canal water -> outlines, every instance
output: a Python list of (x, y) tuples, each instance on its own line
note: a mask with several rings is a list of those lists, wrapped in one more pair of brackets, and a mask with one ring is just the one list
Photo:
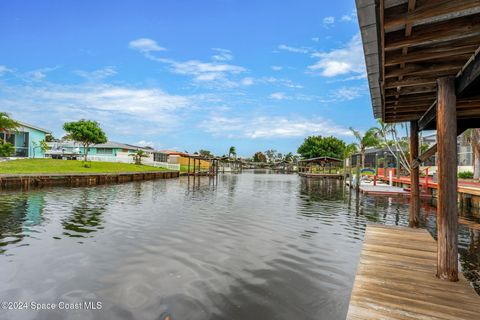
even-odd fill
[[(173, 180), (162, 180), (104, 186), (1, 192), (0, 200), (0, 301), (22, 302), (14, 306), (24, 310), (0, 310), (0, 319), (243, 319), (345, 319), (365, 228), (368, 222), (396, 225), (408, 225), (408, 204), (406, 200), (383, 197), (358, 197), (344, 189), (339, 180), (310, 180), (293, 175), (271, 174), (265, 171), (218, 175), (217, 179), (184, 177)], [(479, 284), (480, 231), (460, 226), (460, 248), (462, 268), (471, 282)], [(435, 232), (435, 209), (425, 204), (422, 209), (422, 222), (431, 232)], [(472, 215), (467, 214), (464, 220), (476, 221)], [(54, 310), (31, 310), (53, 306)]]

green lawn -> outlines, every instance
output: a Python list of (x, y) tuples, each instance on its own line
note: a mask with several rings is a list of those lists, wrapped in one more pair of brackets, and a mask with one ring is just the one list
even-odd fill
[(17, 174), (40, 173), (104, 173), (127, 172), (158, 171), (162, 171), (166, 169), (143, 165), (138, 165), (121, 163), (103, 162), (88, 162), (92, 167), (86, 167), (82, 166), (82, 162), (77, 160), (36, 159), (24, 159), (20, 160), (15, 160), (0, 162), (0, 174)]

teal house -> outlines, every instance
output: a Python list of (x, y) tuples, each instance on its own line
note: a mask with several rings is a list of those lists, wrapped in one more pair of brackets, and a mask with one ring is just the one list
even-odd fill
[(4, 132), (0, 132), (0, 139), (10, 143), (14, 146), (15, 150), (12, 156), (15, 157), (36, 158), (40, 158), (44, 157), (44, 154), (40, 147), (40, 142), (45, 139), (47, 134), (51, 134), (51, 132), (33, 125), (28, 124), (20, 121), (16, 121), (21, 125), (15, 129), (17, 130), (6, 133)]

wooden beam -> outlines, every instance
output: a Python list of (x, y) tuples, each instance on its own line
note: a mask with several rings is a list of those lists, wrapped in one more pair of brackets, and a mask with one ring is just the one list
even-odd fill
[(425, 93), (435, 93), (436, 91), (436, 86), (430, 85), (426, 85), (428, 86), (409, 87), (401, 88), (397, 91), (396, 89), (389, 89), (385, 90), (385, 96), (386, 98), (396, 96), (404, 96), (420, 94)]
[(419, 168), (420, 165), (431, 157), (434, 156), (437, 151), (437, 144), (435, 144), (432, 146), (426, 151), (415, 159), (413, 163), (413, 168)]
[(413, 77), (405, 77), (401, 80), (386, 79), (385, 84), (385, 89), (390, 89), (400, 87), (418, 86), (435, 84), (436, 80), (436, 78), (432, 77), (420, 77), (417, 76)]
[(447, 73), (451, 73), (451, 75), (456, 75), (461, 68), (465, 65), (465, 61), (469, 58), (463, 56), (462, 59), (456, 62), (442, 63), (422, 65), (411, 65), (402, 69), (403, 68), (396, 68), (392, 70), (385, 71), (385, 78), (392, 78), (396, 77), (409, 75), (410, 76), (434, 76), (442, 72)]
[(437, 118), (438, 170), (438, 178), (437, 225), (437, 276), (441, 279), (452, 281), (458, 281), (458, 225), (457, 202), (457, 127), (456, 112), (455, 77), (438, 78)]
[(480, 13), (467, 16), (448, 20), (425, 25), (417, 26), (411, 36), (405, 38), (404, 30), (397, 31), (386, 34), (385, 39), (385, 50), (390, 50), (399, 49), (406, 46), (406, 47), (425, 45), (430, 45), (447, 41), (464, 38), (477, 37), (480, 35)]
[(384, 27), (387, 29), (402, 27), (407, 24), (414, 24), (419, 22), (431, 20), (440, 16), (463, 11), (474, 8), (478, 8), (478, 0), (444, 0), (438, 1), (429, 1), (423, 2), (424, 4), (416, 7), (414, 12), (409, 13), (404, 11), (403, 6), (394, 7), (386, 10)]
[(419, 178), (419, 167), (414, 168), (413, 164), (415, 160), (418, 156), (419, 149), (418, 132), (418, 125), (417, 121), (410, 121), (410, 162), (411, 166), (410, 175), (411, 182), (410, 195), (410, 206), (409, 227), (418, 227), (419, 223), (420, 215), (420, 201)]
[(477, 51), (477, 55), (473, 57), (473, 59), (460, 74), (456, 81), (456, 94), (461, 95), (464, 93), (469, 91), (474, 84), (478, 84), (480, 80), (479, 81), (480, 75), (480, 52)]
[(469, 45), (457, 47), (449, 47), (451, 46), (437, 48), (418, 50), (414, 52), (410, 51), (406, 56), (401, 53), (386, 53), (386, 58), (385, 63), (385, 67), (397, 65), (403, 63), (409, 63), (416, 62), (429, 61), (438, 59), (449, 58), (453, 56), (457, 56), (472, 55), (478, 47), (478, 43), (477, 45)]
[(425, 113), (419, 120), (418, 123), (419, 131), (422, 131), (430, 125), (436, 119), (437, 111), (436, 105), (436, 101), (435, 100)]

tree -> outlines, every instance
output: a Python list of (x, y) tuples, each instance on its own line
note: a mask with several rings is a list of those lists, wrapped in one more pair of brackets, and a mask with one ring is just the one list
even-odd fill
[[(397, 124), (386, 124), (382, 121), (378, 120), (379, 127), (373, 128), (376, 132), (376, 136), (380, 138), (380, 146), (388, 148), (389, 151), (398, 163), (410, 174), (409, 150), (410, 148), (410, 142), (408, 138), (408, 130), (406, 131), (406, 135), (407, 139), (400, 138), (398, 133)], [(422, 143), (421, 150), (429, 147)]]
[(205, 150), (201, 149), (202, 150), (198, 150), (200, 151), (198, 152), (201, 156), (209, 158), (213, 158), (214, 156), (209, 150)]
[(284, 160), (289, 163), (292, 163), (294, 161), (294, 157), (292, 153), (293, 152), (289, 152), (284, 156)]
[(305, 159), (319, 157), (332, 157), (342, 159), (344, 154), (345, 145), (344, 141), (332, 136), (328, 137), (316, 136), (308, 136), (304, 141), (302, 145), (298, 148), (297, 152)]
[(379, 141), (377, 137), (377, 133), (378, 129), (373, 127), (367, 130), (363, 136), (359, 131), (358, 131), (350, 127), (350, 129), (357, 140), (356, 144), (360, 152), (361, 156), (361, 164), (362, 168), (365, 167), (365, 158), (366, 148), (370, 147), (374, 147), (379, 145)]
[(87, 161), (88, 149), (91, 144), (99, 144), (107, 142), (107, 138), (105, 134), (96, 121), (86, 120), (83, 119), (78, 121), (72, 122), (68, 122), (64, 124), (63, 129), (68, 133), (69, 137), (75, 141), (79, 142), (83, 146), (84, 150), (84, 161)]
[(270, 149), (265, 151), (266, 159), (267, 157), (268, 162), (274, 162), (275, 160), (276, 154), (277, 156), (277, 151), (273, 149)]
[(463, 135), (471, 145), (472, 149), (473, 159), (473, 163), (474, 171), (473, 178), (476, 179), (480, 179), (480, 129), (468, 129)]
[(344, 150), (343, 157), (345, 159), (349, 157), (353, 154), (358, 151), (357, 145), (355, 143), (351, 143), (347, 145), (346, 145)]
[(233, 146), (232, 145), (229, 149), (228, 158), (231, 158), (232, 156), (236, 157), (236, 148)]
[(4, 112), (0, 112), (0, 131), (4, 133), (3, 137), (3, 141), (5, 145), (6, 141), (7, 134), (10, 134), (11, 131), (15, 131), (19, 126), (20, 124), (16, 121), (11, 118), (10, 117), (8, 113)]
[(256, 152), (253, 157), (253, 161), (256, 162), (266, 163), (267, 161), (267, 157), (261, 152)]
[(40, 149), (44, 154), (49, 148), (45, 138), (44, 140), (42, 140), (38, 143), (34, 141), (32, 142), (33, 148), (33, 158), (35, 158), (35, 153), (36, 149), (40, 148)]
[(136, 165), (142, 165), (142, 158), (148, 158), (149, 156), (145, 151), (141, 150), (136, 150), (136, 152), (132, 154), (129, 154), (129, 156), (132, 156), (134, 160)]
[(53, 142), (55, 139), (53, 135), (51, 134), (46, 134), (45, 138), (45, 142)]

